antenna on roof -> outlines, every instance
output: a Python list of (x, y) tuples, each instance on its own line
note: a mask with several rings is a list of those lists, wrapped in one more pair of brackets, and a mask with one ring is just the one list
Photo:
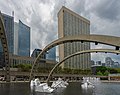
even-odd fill
[(12, 11), (12, 15), (14, 18), (14, 11)]

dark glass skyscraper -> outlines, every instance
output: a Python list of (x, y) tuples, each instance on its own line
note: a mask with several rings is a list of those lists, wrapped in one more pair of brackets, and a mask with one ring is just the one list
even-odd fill
[[(14, 17), (7, 15), (2, 13), (3, 20), (5, 28), (5, 30), (6, 34), (5, 32), (8, 44), (9, 53), (12, 53), (13, 55), (14, 47)], [(3, 61), (5, 61), (4, 57), (3, 48), (1, 42), (1, 38), (0, 41), (0, 67), (1, 67), (5, 66), (5, 62)]]
[(18, 37), (18, 55), (23, 56), (30, 56), (30, 27), (24, 24), (19, 20), (19, 24)]
[(14, 49), (14, 17), (4, 14), (3, 15), (2, 13), (4, 22), (6, 34), (8, 43), (9, 53), (12, 53), (13, 55)]
[(6, 65), (3, 63), (5, 63), (4, 52), (3, 54), (3, 49), (1, 41), (1, 38), (0, 41), (0, 68)]

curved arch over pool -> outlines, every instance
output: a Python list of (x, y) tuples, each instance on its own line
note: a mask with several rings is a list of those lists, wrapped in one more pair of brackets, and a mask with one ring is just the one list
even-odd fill
[(118, 49), (120, 46), (120, 42), (119, 44), (120, 40), (120, 37), (111, 36), (103, 35), (95, 35), (91, 34), (93, 35), (83, 35), (69, 36), (61, 38), (58, 39), (52, 42), (45, 47), (35, 60), (32, 67), (30, 74), (30, 80), (33, 75), (33, 70), (35, 70), (36, 65), (39, 61), (41, 57), (42, 54), (46, 52), (53, 47), (55, 47), (55, 46), (69, 42), (75, 42), (80, 41), (85, 42), (83, 41), (88, 42), (92, 42), (104, 44), (112, 46), (114, 46)]
[(50, 77), (55, 69), (57, 67), (61, 64), (66, 60), (74, 56), (85, 53), (97, 52), (101, 52), (110, 53), (120, 54), (120, 50), (116, 50), (108, 49), (90, 49), (92, 50), (87, 50), (74, 53), (64, 58), (63, 60), (56, 64), (50, 72), (47, 79), (47, 82), (49, 82)]

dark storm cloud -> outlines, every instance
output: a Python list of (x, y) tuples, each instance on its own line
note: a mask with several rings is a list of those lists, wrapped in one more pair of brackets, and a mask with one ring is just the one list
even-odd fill
[[(0, 9), (2, 12), (7, 14), (10, 15), (12, 14), (12, 11), (14, 11), (15, 17), (15, 21), (18, 21), (19, 19), (24, 23), (31, 27), (31, 51), (35, 49), (36, 48), (40, 48), (42, 49), (48, 44), (54, 40), (57, 39), (58, 27), (58, 21), (57, 14), (61, 7), (64, 5), (71, 10), (75, 11), (76, 12), (86, 18), (90, 18), (89, 19), (91, 23), (90, 25), (91, 27), (91, 34), (96, 34), (118, 36), (120, 37), (120, 28), (119, 30), (120, 24), (120, 1), (118, 0), (18, 0), (0, 0)], [(92, 54), (92, 58), (100, 60), (98, 59), (104, 60), (102, 59), (106, 57), (107, 56), (103, 54), (102, 56), (98, 54)], [(93, 45), (91, 45), (95, 48), (107, 48), (106, 46), (102, 45), (95, 46)], [(117, 60), (120, 57), (116, 57), (110, 56)]]
[(118, 0), (99, 0), (101, 1), (96, 4), (98, 5), (95, 5), (94, 9), (96, 16), (97, 14), (100, 18), (104, 19), (113, 20), (111, 21), (115, 20), (118, 20), (118, 16), (120, 16), (120, 1)]
[(98, 2), (95, 2), (89, 9), (90, 16), (91, 26), (91, 33), (94, 34), (110, 35), (113, 36), (120, 36), (120, 32), (119, 34), (120, 28), (119, 30), (120, 24), (120, 1), (118, 0), (110, 0), (112, 1), (106, 0), (98, 0)]

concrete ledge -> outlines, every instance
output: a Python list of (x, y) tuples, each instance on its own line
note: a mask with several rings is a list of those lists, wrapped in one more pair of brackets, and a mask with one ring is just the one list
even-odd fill
[(120, 83), (120, 79), (119, 81), (111, 80), (110, 81), (106, 80), (101, 80), (102, 83)]

